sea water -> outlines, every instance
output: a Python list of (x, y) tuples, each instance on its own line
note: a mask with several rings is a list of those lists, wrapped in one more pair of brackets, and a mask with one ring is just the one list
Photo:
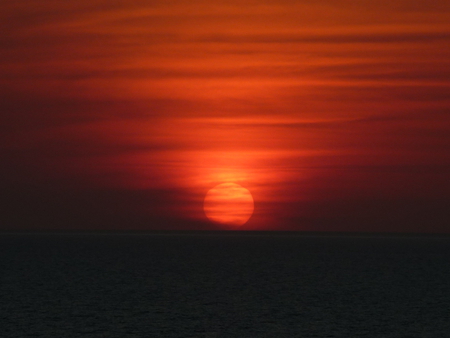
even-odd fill
[(0, 234), (0, 337), (326, 337), (450, 337), (450, 238), (441, 236), (359, 235), (345, 235), (286, 233), (192, 233), (25, 234)]

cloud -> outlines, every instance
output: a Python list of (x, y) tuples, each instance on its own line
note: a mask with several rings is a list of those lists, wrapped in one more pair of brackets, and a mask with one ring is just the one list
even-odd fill
[[(114, 188), (97, 188), (80, 186), (76, 189), (58, 186), (54, 184), (43, 186), (34, 185), (33, 187), (17, 184), (12, 188), (5, 186), (2, 192), (5, 202), (0, 205), (0, 229), (4, 231), (57, 230), (61, 231), (80, 230), (119, 230), (123, 231), (142, 230), (182, 230), (187, 228), (202, 230), (207, 229), (211, 230), (212, 226), (203, 217), (201, 208), (192, 203), (193, 198), (182, 189), (167, 188), (163, 189), (144, 189), (138, 190)], [(195, 214), (194, 219), (187, 219), (186, 214)]]
[(429, 206), (448, 195), (449, 101), (450, 75), (447, 46), (450, 41), (448, 1), (413, 2), (404, 0), (359, 1), (341, 0), (296, 1), (288, 0), (251, 1), (248, 5), (238, 1), (88, 1), (20, 0), (1, 3), (0, 70), (0, 176), (13, 212), (3, 207), (9, 223), (21, 219), (24, 226), (36, 217), (43, 228), (46, 222), (95, 227), (97, 223), (129, 224), (126, 216), (142, 225), (152, 220), (173, 226), (175, 220), (198, 221), (198, 214), (192, 213), (208, 185), (221, 180), (247, 180), (266, 209), (260, 215), (290, 219), (296, 221), (309, 220), (318, 226), (335, 221), (345, 230), (365, 221), (364, 211), (374, 219), (372, 226), (387, 219), (393, 227), (395, 206), (400, 209), (398, 222), (414, 219), (407, 216), (407, 208), (419, 208), (422, 221), (428, 210), (442, 216), (444, 208)]
[(202, 37), (195, 41), (213, 43), (230, 43), (235, 44), (239, 43), (274, 44), (298, 43), (315, 44), (356, 44), (377, 43), (381, 44), (402, 43), (429, 43), (450, 40), (450, 32), (403, 32), (383, 33), (379, 32), (377, 33), (364, 33), (356, 34), (352, 33), (342, 34), (278, 34), (256, 35), (213, 35)]

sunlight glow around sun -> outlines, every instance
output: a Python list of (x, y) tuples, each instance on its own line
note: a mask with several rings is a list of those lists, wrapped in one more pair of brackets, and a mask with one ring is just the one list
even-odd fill
[(240, 226), (245, 224), (249, 220), (253, 213), (254, 209), (254, 202), (251, 193), (245, 188), (235, 183), (222, 183), (209, 190), (206, 195), (204, 201), (204, 212), (209, 220), (215, 223), (231, 226)]

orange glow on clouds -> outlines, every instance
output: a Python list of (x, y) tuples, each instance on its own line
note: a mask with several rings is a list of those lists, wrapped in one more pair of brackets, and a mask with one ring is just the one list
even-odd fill
[[(40, 214), (28, 205), (39, 205), (43, 225), (61, 223), (93, 205), (101, 205), (98, 219), (134, 219), (114, 228), (165, 229), (179, 228), (212, 229), (203, 212), (203, 199), (209, 188), (224, 182), (234, 182), (249, 189), (255, 200), (254, 214), (245, 225), (246, 229), (401, 231), (426, 231), (434, 221), (437, 230), (445, 232), (449, 193), (450, 101), (450, 2), (442, 0), (415, 2), (403, 0), (361, 1), (325, 1), (258, 0), (249, 2), (196, 0), (111, 2), (102, 0), (65, 2), (25, 0), (1, 3), (0, 70), (1, 103), (0, 118), (0, 177), (10, 204), (3, 213), (11, 216), (0, 223), (6, 224), (18, 214)], [(52, 210), (67, 210), (66, 215), (57, 220), (47, 219)], [(81, 204), (74, 212), (69, 205)], [(86, 211), (84, 222), (93, 213)], [(43, 207), (36, 201), (48, 201)]]

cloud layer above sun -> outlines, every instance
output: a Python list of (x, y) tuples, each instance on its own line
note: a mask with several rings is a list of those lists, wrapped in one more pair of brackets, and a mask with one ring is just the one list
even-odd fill
[(248, 229), (387, 231), (447, 231), (450, 158), (450, 138), (450, 4), (446, 1), (413, 2), (409, 1), (240, 1), (39, 1), (23, 0), (0, 4), (0, 100), (0, 178), (7, 202), (2, 209), (4, 228), (210, 229), (201, 206), (206, 192), (217, 184), (233, 181), (250, 189), (255, 201), (255, 214), (246, 225)]

